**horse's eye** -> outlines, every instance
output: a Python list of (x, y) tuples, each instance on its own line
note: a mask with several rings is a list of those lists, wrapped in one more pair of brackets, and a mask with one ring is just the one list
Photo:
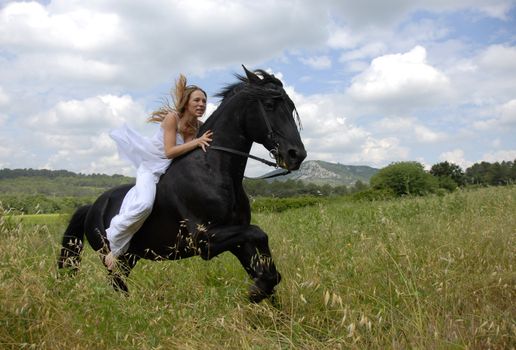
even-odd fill
[(265, 100), (263, 103), (265, 109), (269, 111), (272, 111), (274, 108), (274, 101), (272, 100)]

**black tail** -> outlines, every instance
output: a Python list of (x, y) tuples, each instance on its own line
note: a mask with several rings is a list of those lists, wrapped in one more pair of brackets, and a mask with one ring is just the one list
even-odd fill
[(76, 271), (78, 268), (81, 260), (80, 255), (83, 249), (84, 229), (85, 218), (92, 205), (85, 205), (76, 210), (72, 217), (63, 237), (61, 252), (58, 261), (58, 268), (70, 268)]

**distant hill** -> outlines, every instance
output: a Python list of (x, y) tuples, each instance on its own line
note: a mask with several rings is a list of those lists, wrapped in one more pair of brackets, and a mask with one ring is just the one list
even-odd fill
[(65, 170), (29, 169), (0, 169), (0, 196), (13, 195), (36, 195), (59, 196), (96, 196), (108, 189), (123, 184), (134, 183), (134, 178), (118, 175), (92, 174), (78, 174)]
[(369, 183), (370, 178), (379, 170), (368, 166), (360, 166), (346, 165), (315, 160), (306, 161), (302, 164), (300, 169), (287, 175), (271, 179), (270, 181), (286, 181), (290, 179), (295, 180), (300, 180), (307, 183), (313, 183), (319, 185), (323, 185), (328, 184), (332, 186), (349, 186), (353, 185), (358, 181), (365, 183)]

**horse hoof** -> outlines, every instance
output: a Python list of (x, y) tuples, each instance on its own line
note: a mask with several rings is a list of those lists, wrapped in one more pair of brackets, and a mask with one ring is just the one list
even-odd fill
[(250, 302), (254, 303), (258, 303), (262, 301), (264, 299), (270, 296), (254, 284), (250, 286), (249, 291), (249, 298)]
[(273, 278), (257, 278), (254, 280), (254, 284), (250, 286), (249, 291), (249, 298), (252, 303), (259, 303), (264, 299), (273, 297), (274, 293), (274, 289), (277, 284), (281, 281), (281, 276), (278, 272)]

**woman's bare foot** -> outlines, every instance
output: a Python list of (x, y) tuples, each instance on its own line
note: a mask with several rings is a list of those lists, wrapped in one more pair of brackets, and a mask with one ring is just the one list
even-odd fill
[(113, 252), (109, 252), (105, 257), (104, 261), (106, 266), (109, 271), (113, 271), (115, 267), (117, 262), (117, 258), (111, 253)]

